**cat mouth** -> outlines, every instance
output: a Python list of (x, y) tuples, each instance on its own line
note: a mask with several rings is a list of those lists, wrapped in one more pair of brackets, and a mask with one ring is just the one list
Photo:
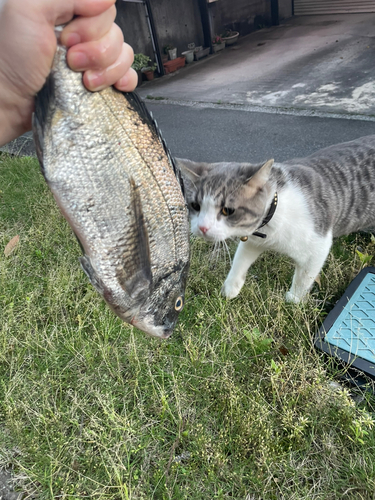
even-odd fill
[(213, 235), (202, 234), (202, 233), (198, 235), (207, 241), (214, 243), (223, 241), (226, 239), (225, 237), (221, 237), (217, 235), (213, 236)]

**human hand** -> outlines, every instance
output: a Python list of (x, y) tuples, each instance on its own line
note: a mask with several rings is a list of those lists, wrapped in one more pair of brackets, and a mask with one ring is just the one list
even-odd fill
[(31, 129), (31, 118), (34, 107), (34, 99), (36, 94), (42, 87), (50, 71), (56, 48), (55, 26), (68, 23), (62, 31), (60, 39), (62, 44), (68, 46), (67, 61), (72, 70), (83, 72), (83, 82), (88, 89), (94, 91), (113, 85), (123, 91), (132, 91), (136, 87), (137, 79), (136, 73), (131, 67), (133, 60), (133, 52), (130, 46), (124, 43), (121, 30), (114, 22), (116, 11), (114, 4), (115, 0), (7, 0), (0, 11), (0, 145), (4, 144)]

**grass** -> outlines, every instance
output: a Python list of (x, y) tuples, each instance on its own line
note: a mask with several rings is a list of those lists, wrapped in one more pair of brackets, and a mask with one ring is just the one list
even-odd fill
[[(329, 383), (340, 376), (338, 369), (314, 350), (312, 340), (317, 327), (363, 264), (356, 250), (360, 244), (362, 255), (372, 255), (374, 244), (369, 237), (354, 235), (337, 241), (321, 276), (321, 288), (316, 287), (305, 305), (295, 307), (282, 300), (294, 270), (287, 259), (269, 253), (253, 266), (240, 297), (228, 303), (218, 293), (229, 267), (228, 258), (211, 259), (211, 248), (201, 240), (192, 241), (192, 262), (186, 305), (173, 337), (165, 342), (150, 338), (120, 321), (110, 312), (88, 282), (78, 264), (79, 247), (66, 222), (59, 213), (33, 159), (0, 156), (0, 166), (0, 466), (12, 467), (27, 498), (41, 499), (181, 500), (216, 499), (269, 500), (374, 499), (375, 473), (374, 398), (369, 392), (359, 405), (352, 400), (348, 389), (339, 390)], [(2, 249), (17, 233), (20, 237), (19, 247), (6, 258)]]

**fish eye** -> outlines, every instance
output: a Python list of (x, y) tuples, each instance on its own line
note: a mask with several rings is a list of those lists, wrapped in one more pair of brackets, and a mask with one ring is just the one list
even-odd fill
[(175, 306), (175, 310), (179, 312), (183, 309), (184, 303), (183, 297), (181, 296), (180, 296), (176, 299)]
[(199, 212), (200, 210), (200, 204), (196, 202), (192, 202), (191, 204), (191, 208), (196, 211)]
[(235, 210), (236, 209), (225, 207), (224, 206), (221, 210), (221, 214), (225, 216), (229, 216), (233, 214)]

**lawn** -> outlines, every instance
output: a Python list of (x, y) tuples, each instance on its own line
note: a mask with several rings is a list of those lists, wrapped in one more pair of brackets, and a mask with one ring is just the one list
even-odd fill
[[(357, 246), (365, 256), (374, 254), (374, 244), (368, 235), (356, 235), (338, 240), (308, 301), (300, 306), (285, 303), (283, 299), (294, 271), (290, 260), (273, 254), (264, 255), (252, 268), (240, 297), (230, 302), (223, 299), (219, 292), (230, 266), (227, 252), (213, 256), (211, 246), (200, 240), (192, 240), (192, 262), (185, 307), (172, 338), (163, 341), (151, 338), (122, 322), (109, 311), (79, 267), (80, 246), (59, 211), (39, 171), (36, 159), (11, 157), (0, 155), (0, 466), (12, 467), (26, 496), (39, 499), (186, 500), (236, 499), (241, 500), (310, 500), (375, 499), (375, 454), (374, 399), (370, 392), (359, 394), (331, 383), (343, 373), (313, 348), (313, 337), (318, 326), (362, 266)], [(3, 255), (6, 244), (19, 234), (19, 246), (8, 256)], [(233, 256), (235, 244), (228, 247)]]

